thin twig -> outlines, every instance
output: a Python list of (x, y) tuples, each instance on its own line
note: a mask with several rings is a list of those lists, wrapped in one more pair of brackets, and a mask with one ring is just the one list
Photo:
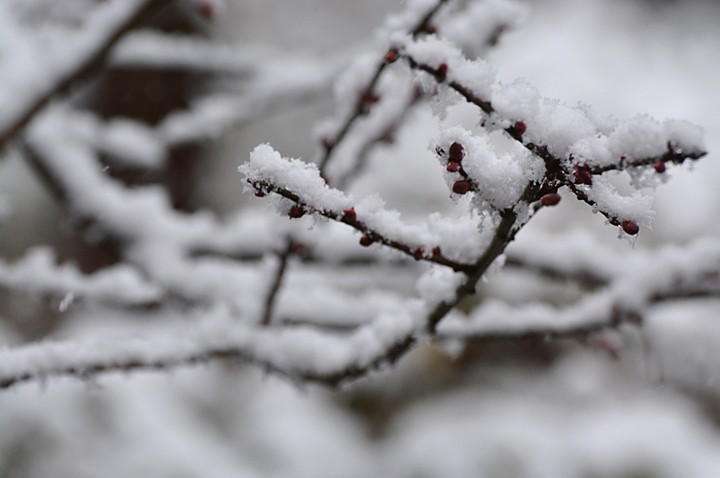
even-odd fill
[[(334, 386), (363, 377), (384, 365), (394, 363), (407, 353), (418, 340), (413, 333), (399, 339), (393, 346), (388, 348), (374, 358), (362, 364), (352, 364), (335, 370), (315, 371), (277, 364), (268, 359), (262, 359), (240, 346), (227, 345), (215, 347), (211, 346), (198, 351), (189, 351), (183, 356), (168, 347), (168, 356), (156, 356), (152, 359), (142, 359), (126, 354), (116, 357), (108, 356), (98, 363), (78, 355), (74, 360), (66, 356), (60, 364), (55, 363), (26, 372), (0, 372), (0, 389), (6, 389), (25, 382), (40, 381), (52, 377), (73, 377), (85, 380), (112, 372), (126, 373), (138, 370), (153, 370), (162, 371), (177, 367), (205, 363), (217, 360), (239, 360), (256, 364), (272, 372), (294, 379)], [(564, 339), (585, 340), (604, 330), (614, 329), (626, 324), (637, 326), (642, 325), (642, 317), (636, 310), (622, 310), (610, 304), (604, 318), (562, 327), (531, 327), (514, 330), (461, 331), (457, 332), (439, 330), (433, 335), (438, 338), (458, 338), (486, 342), (520, 342), (528, 340), (557, 340)], [(648, 296), (646, 305), (659, 304), (676, 300), (706, 298), (713, 299), (720, 298), (720, 288), (693, 289), (689, 286), (681, 291), (659, 291)], [(441, 304), (428, 317), (428, 325), (436, 318), (441, 319), (463, 298), (474, 290), (473, 278), (469, 278), (457, 290), (456, 298), (446, 304)], [(502, 246), (511, 240), (517, 230), (513, 225), (515, 219), (509, 214), (497, 231), (496, 250), (501, 250)], [(489, 249), (481, 262), (490, 264), (495, 253)]]
[(419, 261), (424, 261), (446, 266), (460, 272), (472, 273), (476, 266), (472, 264), (458, 262), (448, 258), (439, 250), (424, 251), (400, 241), (387, 237), (381, 232), (372, 228), (362, 221), (354, 217), (349, 217), (341, 212), (319, 209), (303, 201), (296, 192), (271, 184), (266, 181), (258, 181), (248, 180), (257, 189), (277, 194), (293, 202), (305, 210), (310, 210), (317, 214), (327, 218), (347, 225), (361, 232), (373, 242), (379, 243), (408, 255)]
[(260, 323), (264, 326), (268, 326), (271, 322), (276, 301), (276, 297), (280, 289), (287, 265), (288, 260), (293, 251), (295, 244), (292, 239), (288, 239), (284, 250), (279, 254), (276, 272), (264, 303), (263, 315)]
[[(376, 87), (383, 72), (390, 63), (387, 59), (383, 59), (378, 64), (371, 78), (361, 91), (365, 94), (358, 97), (352, 112), (345, 121), (333, 138), (327, 138), (323, 144), (323, 151), (319, 163), (319, 168), (321, 172), (325, 171), (335, 149), (345, 138), (356, 121), (364, 115), (366, 106), (364, 96), (373, 94)], [(428, 30), (428, 28), (433, 18), (444, 4), (449, 0), (438, 0), (434, 6), (422, 17), (418, 23), (411, 31), (411, 35), (415, 37)]]
[[(560, 268), (552, 263), (542, 263), (527, 260), (511, 253), (506, 253), (505, 268), (515, 269), (541, 276), (549, 280), (567, 282), (573, 282), (590, 289), (605, 286), (610, 279), (589, 269), (568, 270), (564, 268)], [(305, 251), (295, 255), (298, 261), (303, 264), (324, 267), (380, 267), (407, 268), (415, 264), (416, 260), (409, 260), (405, 258), (390, 262), (386, 258), (363, 254), (350, 253), (346, 255), (329, 258), (316, 254), (311, 251)], [(191, 257), (218, 257), (241, 262), (256, 262), (261, 260), (264, 255), (262, 251), (220, 251), (207, 248), (192, 250)]]
[(596, 288), (604, 286), (608, 284), (609, 278), (588, 269), (584, 269), (572, 271), (561, 269), (550, 263), (544, 264), (527, 261), (511, 254), (507, 254), (504, 266), (519, 269), (524, 272), (530, 272), (551, 280), (573, 282), (588, 288)]
[[(620, 225), (619, 219), (612, 213), (601, 209), (577, 184), (573, 172), (568, 170), (565, 161), (551, 153), (546, 145), (524, 140), (523, 133), (517, 127), (517, 121), (504, 128), (505, 133), (545, 162), (547, 171), (546, 180), (558, 182), (558, 186), (566, 186), (580, 201), (584, 202), (597, 210), (609, 220), (611, 224)], [(678, 164), (686, 160), (698, 160), (707, 154), (703, 151), (684, 151), (669, 141), (667, 151), (660, 155), (631, 161), (626, 161), (621, 157), (616, 164), (600, 167), (589, 167), (584, 171), (590, 175), (600, 175), (611, 170), (623, 170), (668, 162)], [(462, 96), (465, 100), (481, 109), (487, 116), (498, 115), (490, 100), (479, 96), (469, 87), (457, 81), (453, 80), (446, 82), (447, 71), (418, 61), (410, 55), (404, 53), (399, 56), (407, 62), (410, 68), (427, 73), (439, 83), (446, 83), (448, 87)]]

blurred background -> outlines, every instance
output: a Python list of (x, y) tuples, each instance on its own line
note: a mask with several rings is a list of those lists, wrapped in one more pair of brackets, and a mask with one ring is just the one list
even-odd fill
[[(87, 383), (64, 379), (16, 387), (0, 394), (0, 478), (61, 476), (236, 477), (454, 477), (643, 478), (720, 477), (720, 302), (705, 299), (654, 308), (642, 330), (628, 329), (610, 337), (612, 348), (596, 343), (531, 341), (426, 345), (417, 349), (392, 369), (336, 391), (293, 383), (241, 364), (218, 363), (160, 373), (109, 376)], [(711, 1), (547, 0), (531, 2), (523, 25), (506, 33), (488, 56), (503, 81), (525, 78), (544, 94), (571, 104), (586, 103), (601, 113), (622, 118), (644, 113), (659, 119), (683, 119), (704, 127), (709, 155), (692, 167), (671, 168), (669, 181), (658, 189), (653, 230), (644, 229), (636, 243), (617, 240), (617, 231), (581, 205), (566, 201), (541, 213), (518, 237), (518, 242), (588, 230), (602, 243), (619, 251), (642, 250), (709, 237), (720, 240), (720, 167), (717, 160), (720, 143), (720, 3)], [(153, 19), (155, 29), (192, 34), (239, 48), (258, 44), (326, 59), (363, 50), (386, 15), (401, 8), (401, 1), (227, 0), (225, 9), (211, 22), (187, 13), (179, 3)], [(327, 95), (244, 122), (217, 139), (173, 148), (165, 169), (152, 178), (126, 171), (118, 174), (131, 185), (159, 181), (168, 186), (174, 205), (183, 211), (211, 210), (226, 218), (249, 203), (237, 167), (257, 144), (267, 142), (287, 156), (313, 158), (319, 147), (313, 124), (333, 112), (332, 90)], [(90, 273), (118, 259), (74, 229), (71, 221), (19, 157), (12, 155), (0, 165), (3, 216), (0, 253), (7, 261), (20, 257), (31, 247), (46, 243)], [(428, 144), (436, 130), (429, 108), (417, 110), (394, 144), (371, 153), (367, 177), (353, 186), (355, 193), (378, 191), (391, 205), (411, 214), (441, 208), (447, 195)], [(78, 99), (104, 117), (132, 117), (152, 124), (218, 85), (231, 90), (236, 79), (195, 72), (116, 68), (105, 71)], [(126, 314), (80, 305), (60, 308), (58, 299), (0, 291), (3, 343), (88, 335), (121, 325)], [(562, 285), (539, 284), (509, 271), (493, 275), (480, 293), (510, 298), (520, 289), (559, 304), (573, 299), (578, 292)], [(388, 154), (418, 166), (411, 184), (389, 174), (374, 180)], [(450, 113), (450, 120), (466, 115), (461, 109)]]

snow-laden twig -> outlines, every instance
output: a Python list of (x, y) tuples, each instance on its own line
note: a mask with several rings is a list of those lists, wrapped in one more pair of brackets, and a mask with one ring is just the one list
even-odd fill
[[(362, 376), (400, 358), (417, 340), (417, 334), (431, 324), (417, 320), (424, 309), (410, 303), (400, 308), (390, 306), (372, 321), (349, 334), (336, 335), (302, 327), (282, 328), (257, 327), (242, 325), (223, 309), (204, 313), (200, 323), (176, 335), (156, 338), (115, 340), (111, 342), (51, 343), (34, 344), (0, 351), (0, 387), (7, 388), (23, 382), (42, 380), (57, 376), (71, 376), (87, 379), (110, 372), (127, 372), (135, 370), (159, 370), (223, 359), (249, 361), (291, 378), (334, 385)], [(485, 340), (525, 340), (534, 338), (553, 339), (585, 339), (600, 331), (626, 324), (638, 326), (648, 305), (689, 298), (720, 296), (720, 283), (714, 274), (720, 265), (720, 249), (710, 241), (699, 241), (686, 249), (669, 248), (659, 252), (661, 262), (649, 256), (635, 263), (646, 267), (628, 272), (607, 289), (565, 309), (533, 304), (515, 308), (496, 302), (486, 304), (466, 318), (452, 312), (437, 328), (438, 338)], [(425, 317), (434, 320), (441, 315), (447, 315), (459, 299), (470, 293), (470, 279), (459, 284), (454, 299), (439, 304)], [(507, 220), (503, 229), (498, 231), (498, 245), (507, 240), (511, 220)]]
[[(281, 209), (291, 218), (299, 218), (309, 213), (347, 224), (363, 233), (359, 243), (366, 247), (376, 242), (415, 257), (444, 265), (465, 273), (466, 278), (450, 297), (437, 302), (425, 319), (427, 330), (432, 336), (440, 323), (463, 298), (475, 291), (476, 284), (494, 260), (503, 253), (519, 229), (543, 206), (553, 206), (559, 202), (558, 188), (566, 186), (582, 201), (591, 205), (630, 236), (639, 233), (638, 223), (647, 213), (647, 201), (638, 196), (630, 199), (619, 197), (611, 185), (600, 180), (603, 174), (612, 170), (632, 171), (638, 180), (636, 170), (651, 165), (657, 175), (665, 171), (658, 166), (698, 158), (705, 155), (698, 130), (691, 126), (674, 122), (659, 123), (643, 118), (623, 123), (600, 121), (582, 108), (572, 108), (540, 97), (534, 89), (524, 84), (503, 85), (495, 80), (492, 68), (481, 60), (469, 61), (450, 42), (430, 36), (418, 39), (413, 35), (398, 35), (386, 61), (393, 62), (399, 57), (404, 58), (411, 68), (428, 76), (438, 95), (456, 94), (461, 99), (477, 106), (485, 116), (484, 126), (503, 131), (525, 151), (512, 150), (500, 160), (489, 137), (454, 127), (442, 132), (435, 149), (441, 163), (447, 169), (446, 182), (456, 196), (472, 195), (472, 210), (484, 211), (496, 220), (492, 235), (484, 241), (472, 264), (454, 263), (441, 254), (454, 254), (453, 249), (441, 248), (436, 238), (431, 244), (425, 230), (403, 226), (398, 215), (380, 208), (367, 212), (352, 197), (326, 185), (320, 173), (326, 163), (321, 162), (320, 170), (298, 160), (283, 158), (268, 146), (259, 146), (251, 155), (251, 161), (240, 168), (258, 196), (278, 195), (291, 204), (280, 202)], [(636, 312), (614, 305), (613, 321), (635, 316)], [(598, 329), (600, 325), (583, 323), (579, 328), (572, 328), (572, 334)], [(409, 349), (414, 341), (409, 336), (401, 350)], [(604, 284), (606, 279), (593, 277), (595, 287)], [(341, 138), (347, 133), (351, 120), (340, 130)], [(356, 116), (368, 113), (356, 106)], [(632, 140), (637, 137), (644, 138), (641, 145)], [(360, 95), (363, 100), (374, 91)], [(547, 274), (555, 271), (539, 267)]]
[(488, 341), (538, 338), (542, 339), (565, 338), (572, 339), (589, 338), (597, 332), (618, 327), (625, 324), (641, 326), (651, 306), (679, 300), (720, 297), (720, 281), (718, 275), (720, 268), (720, 248), (712, 240), (700, 240), (681, 248), (673, 246), (627, 258), (624, 270), (618, 270), (607, 286), (589, 294), (571, 306), (560, 308), (541, 303), (513, 306), (497, 301), (492, 301), (482, 305), (465, 318), (457, 315), (443, 322), (438, 331), (439, 335), (449, 338), (479, 339)]
[[(680, 122), (658, 122), (642, 117), (627, 121), (604, 120), (584, 107), (570, 107), (541, 96), (525, 82), (504, 84), (496, 80), (492, 67), (471, 50), (468, 18), (481, 18), (476, 9), (464, 22), (440, 0), (415, 0), (404, 13), (388, 22), (381, 58), (361, 59), (338, 81), (337, 94), (343, 100), (329, 125), (318, 166), (283, 157), (268, 145), (258, 146), (240, 169), (258, 197), (270, 197), (282, 214), (296, 221), (288, 225), (247, 214), (233, 224), (223, 224), (210, 213), (183, 214), (172, 208), (167, 194), (158, 187), (127, 187), (104, 173), (97, 153), (123, 155), (145, 168), (158, 167), (168, 147), (209, 137), (280, 102), (323, 90), (335, 67), (308, 68), (307, 60), (264, 62), (250, 74), (239, 102), (223, 104), (227, 96), (213, 96), (187, 111), (171, 115), (154, 128), (116, 120), (106, 123), (58, 105), (47, 109), (23, 134), (25, 153), (65, 209), (103, 233), (158, 297), (178, 296), (206, 318), (174, 337), (97, 344), (39, 344), (0, 351), (0, 387), (52, 376), (90, 377), (112, 371), (167, 368), (218, 359), (242, 359), (298, 380), (335, 385), (365, 376), (401, 358), (421, 341), (432, 337), (451, 338), (519, 339), (539, 336), (584, 338), (601, 329), (638, 321), (651, 304), (689, 297), (717, 295), (716, 263), (698, 261), (716, 254), (711, 247), (698, 246), (698, 254), (685, 257), (674, 250), (654, 268), (652, 263), (628, 263), (616, 269), (552, 259), (567, 251), (542, 258), (520, 248), (509, 257), (509, 264), (549, 277), (585, 281), (592, 289), (576, 305), (560, 310), (544, 306), (500, 307), (488, 300), (464, 319), (455, 311), (493, 267), (498, 267), (515, 236), (537, 212), (560, 202), (559, 189), (565, 187), (631, 236), (651, 217), (649, 189), (668, 166), (701, 157), (705, 153), (698, 129)], [(482, 122), (479, 128), (442, 127), (432, 145), (459, 217), (436, 214), (409, 223), (375, 196), (359, 199), (339, 189), (369, 146), (403, 123), (409, 104), (430, 97), (436, 107), (465, 102), (477, 106)], [(350, 245), (353, 232), (360, 235), (360, 247), (390, 250), (416, 260), (424, 271), (417, 283), (418, 298), (400, 299), (396, 293), (363, 290), (362, 295), (336, 284), (337, 276), (295, 268), (295, 244), (323, 240), (337, 243), (329, 253), (310, 246), (315, 256), (339, 261), (354, 254)], [(491, 42), (512, 16), (504, 13), (475, 33)], [(277, 260), (231, 261), (220, 253), (250, 254), (256, 259), (263, 250), (285, 251)], [(630, 197), (618, 194), (609, 176), (627, 174), (634, 192)], [(336, 183), (327, 181), (329, 168), (342, 152)], [(75, 278), (75, 288), (91, 290), (94, 276)], [(302, 233), (311, 218), (322, 222), (319, 233)], [(136, 151), (120, 151), (123, 138), (139, 146)], [(344, 234), (326, 233), (339, 225), (349, 229)], [(423, 88), (423, 95), (414, 94), (413, 80)], [(447, 38), (434, 35), (439, 25)], [(105, 49), (94, 61), (107, 60)], [(365, 257), (384, 257), (371, 251)]]
[[(324, 150), (319, 161), (320, 170), (324, 171), (333, 154), (333, 150), (343, 141), (356, 121), (368, 112), (370, 106), (376, 101), (377, 95), (375, 90), (383, 72), (394, 60), (387, 56), (378, 62), (376, 66), (368, 76), (367, 71), (362, 75), (368, 78), (365, 84), (356, 88), (357, 94), (352, 102), (352, 106), (345, 118), (335, 129), (336, 131), (331, 135), (326, 135), (323, 139)], [(434, 0), (430, 5), (430, 9), (426, 5), (430, 2), (422, 1), (413, 1), (409, 3), (405, 11), (396, 17), (391, 18), (388, 22), (388, 27), (395, 31), (404, 31), (415, 36), (427, 31), (434, 17), (442, 7), (446, 4), (449, 0)]]
[[(176, 211), (171, 207), (168, 196), (158, 187), (129, 188), (105, 175), (93, 149), (69, 130), (63, 120), (63, 108), (55, 108), (45, 113), (26, 135), (25, 153), (44, 179), (49, 189), (55, 193), (61, 204), (85, 226), (91, 225), (127, 260), (134, 264), (161, 287), (189, 300), (209, 300), (215, 294), (241, 297), (231, 287), (246, 283), (257, 283), (258, 267), (214, 267), (212, 259), (189, 259), (185, 253), (196, 244), (206, 244), (206, 238), (227, 236), (229, 231), (209, 213), (188, 215)], [(185, 274), (195, 274), (196, 280), (190, 288), (183, 286), (181, 276)], [(216, 270), (217, 277), (201, 271), (208, 268)], [(174, 267), (176, 275), (168, 272)], [(205, 279), (216, 285), (212, 287)]]
[(339, 59), (323, 60), (298, 53), (279, 53), (254, 64), (252, 73), (238, 85), (239, 91), (220, 93), (216, 92), (203, 95), (194, 101), (188, 109), (171, 113), (154, 128), (161, 142), (169, 148), (186, 144), (217, 139), (224, 133), (249, 121), (263, 117), (277, 111), (283, 111), (304, 103), (310, 103), (325, 97), (333, 79), (342, 63)]
[(345, 187), (352, 176), (361, 170), (364, 156), (373, 144), (391, 140), (410, 108), (420, 103), (422, 92), (414, 82), (395, 65), (398, 55), (391, 40), (398, 35), (408, 35), (414, 39), (433, 33), (458, 41), (463, 50), (474, 57), (480, 57), (496, 44), (501, 34), (516, 24), (523, 13), (523, 7), (509, 0), (486, 1), (459, 8), (457, 4), (444, 0), (408, 2), (407, 10), (388, 19), (380, 32), (377, 50), (359, 56), (338, 79), (335, 93), (337, 106), (336, 114), (322, 123), (319, 129), (323, 150), (317, 162), (323, 175), (335, 186)]
[(423, 330), (433, 335), (438, 323), (466, 296), (474, 291), (475, 284), (512, 238), (517, 217), (509, 211), (499, 225), (489, 247), (476, 263), (475, 272), (462, 280), (440, 283), (433, 281), (432, 286), (445, 291), (436, 291), (421, 304), (411, 302), (402, 309), (384, 311), (368, 325), (359, 329), (349, 337), (338, 337), (297, 328), (275, 331), (270, 329), (241, 326), (235, 321), (229, 321), (225, 313), (216, 321), (209, 321), (191, 334), (186, 329), (181, 337), (158, 341), (130, 340), (105, 344), (43, 344), (1, 351), (0, 388), (7, 388), (19, 383), (55, 376), (73, 376), (85, 378), (112, 371), (130, 371), (138, 369), (161, 369), (222, 358), (243, 359), (259, 364), (272, 371), (303, 380), (334, 385), (364, 376), (381, 367), (395, 362), (413, 347)]
[[(530, 152), (543, 160), (547, 173), (543, 193), (556, 195), (558, 188), (565, 186), (578, 198), (606, 217), (611, 224), (619, 226), (629, 235), (638, 234), (640, 222), (648, 222), (648, 198), (639, 194), (629, 197), (620, 196), (614, 186), (602, 176), (609, 171), (627, 171), (638, 185), (654, 184), (652, 176), (664, 173), (667, 164), (679, 164), (687, 160), (697, 160), (705, 155), (701, 129), (687, 123), (675, 121), (658, 122), (646, 117), (620, 122), (605, 119), (601, 121), (584, 107), (568, 107), (554, 100), (541, 97), (533, 87), (521, 81), (506, 85), (496, 81), (492, 68), (482, 60), (468, 61), (456, 47), (444, 40), (433, 37), (418, 39), (395, 37), (397, 51), (411, 68), (423, 73), (441, 88), (440, 95), (451, 91), (466, 101), (477, 106), (486, 116), (486, 126), (501, 129)], [(456, 171), (466, 177), (462, 170)]]
[(47, 31), (47, 37), (40, 36), (36, 38), (29, 33), (18, 28), (12, 21), (14, 17), (4, 6), (0, 11), (0, 17), (4, 18), (1, 29), (8, 41), (2, 41), (2, 61), (4, 77), (0, 78), (3, 95), (11, 99), (0, 114), (0, 150), (17, 137), (31, 121), (53, 98), (66, 93), (71, 87), (103, 67), (113, 47), (128, 33), (165, 4), (169, 0), (114, 0), (107, 2), (102, 2), (89, 13), (80, 29), (72, 33), (62, 32), (62, 42), (54, 38), (59, 32)]
[(229, 131), (249, 121), (292, 108), (300, 104), (316, 101), (325, 95), (337, 68), (334, 61), (327, 62), (297, 54), (274, 54), (267, 60), (257, 62), (254, 53), (247, 53), (253, 60), (244, 62), (248, 76), (237, 80), (239, 91), (215, 92), (205, 94), (194, 100), (187, 109), (171, 112), (156, 125), (149, 125), (126, 118), (103, 119), (88, 111), (64, 107), (65, 120), (73, 135), (124, 168), (155, 170), (163, 166), (170, 150), (184, 145), (215, 140)]
[(290, 255), (292, 254), (293, 250), (296, 246), (292, 240), (288, 240), (285, 250), (281, 251), (278, 255), (278, 264), (264, 304), (261, 322), (264, 325), (269, 325), (272, 319), (278, 293), (280, 291)]
[[(286, 210), (291, 219), (302, 217), (306, 212), (344, 223), (362, 233), (360, 244), (366, 246), (376, 242), (404, 253), (416, 259), (446, 265), (457, 271), (471, 271), (474, 267), (472, 263), (482, 252), (488, 240), (487, 234), (472, 233), (480, 227), (481, 217), (476, 218), (470, 217), (467, 222), (450, 223), (437, 216), (431, 217), (426, 224), (404, 224), (398, 212), (385, 209), (377, 198), (356, 201), (353, 197), (329, 186), (325, 183), (316, 167), (297, 160), (283, 158), (268, 145), (257, 146), (251, 155), (251, 160), (239, 168), (260, 196), (273, 193), (295, 203)], [(469, 232), (476, 240), (466, 240)], [(449, 251), (453, 255), (445, 256), (444, 250)]]
[(213, 313), (206, 312), (200, 324), (173, 336), (151, 339), (127, 339), (122, 341), (78, 343), (44, 343), (0, 351), (3, 360), (0, 366), (0, 388), (7, 388), (16, 384), (56, 376), (72, 376), (87, 378), (113, 371), (157, 370), (220, 359), (247, 360), (284, 375), (314, 381), (333, 383), (366, 373), (368, 369), (379, 367), (379, 359), (397, 358), (390, 351), (397, 347), (397, 340), (413, 328), (410, 318), (386, 317), (348, 337), (340, 337), (297, 328), (279, 330), (244, 326), (228, 317), (227, 312), (217, 311)]
[[(350, 178), (361, 171), (367, 154), (372, 146), (382, 141), (391, 141), (393, 135), (407, 115), (411, 107), (419, 103), (421, 90), (405, 76), (386, 74), (389, 66), (397, 60), (397, 53), (387, 48), (388, 39), (394, 35), (405, 34), (415, 37), (436, 31), (438, 18), (447, 0), (410, 1), (403, 12), (388, 19), (382, 33), (382, 48), (386, 50), (382, 58), (371, 58), (372, 53), (358, 58), (338, 80), (337, 96), (339, 105), (336, 119), (331, 119), (324, 125), (325, 133), (322, 139), (323, 150), (318, 161), (320, 174), (323, 179), (341, 187), (348, 185)], [(476, 53), (497, 41), (498, 34), (509, 25), (517, 13), (517, 6), (500, 1), (493, 4), (488, 3), (462, 14), (465, 19), (450, 29), (452, 34), (462, 30), (474, 30), (475, 48)], [(357, 226), (364, 234), (360, 242), (366, 246), (377, 240), (406, 253), (410, 253), (418, 260), (429, 257), (435, 262), (451, 266), (457, 271), (464, 266), (443, 256), (440, 246), (434, 246), (430, 252), (424, 247), (409, 249), (407, 245), (377, 234), (358, 222)], [(292, 239), (288, 239), (288, 243), (278, 265), (276, 278), (267, 296), (265, 317), (270, 320), (267, 311), (272, 309), (276, 290), (283, 282), (287, 257), (292, 253)], [(351, 224), (356, 221), (355, 210), (351, 207), (343, 212), (342, 221)], [(299, 214), (304, 212), (291, 208), (291, 213)], [(375, 62), (377, 67), (368, 69), (370, 62)]]
[[(215, 256), (193, 254), (194, 250), (222, 250), (240, 245), (256, 252), (281, 246), (282, 238), (288, 234), (274, 221), (268, 221), (257, 212), (251, 210), (226, 223), (221, 222), (208, 213), (184, 214), (171, 208), (167, 196), (157, 187), (127, 187), (106, 175), (93, 149), (64, 120), (67, 116), (66, 109), (59, 107), (47, 111), (27, 134), (26, 153), (44, 177), (48, 188), (55, 192), (61, 204), (82, 224), (90, 226), (115, 248), (122, 259), (144, 274), (147, 280), (166, 294), (192, 304), (232, 303), (244, 309), (252, 322), (259, 317), (257, 297), (260, 289), (271, 283), (270, 263), (265, 262), (246, 264)], [(304, 320), (313, 315), (304, 304), (308, 292), (287, 291), (276, 309), (284, 315), (289, 311), (303, 311), (293, 316)], [(328, 312), (344, 311), (339, 315), (351, 313), (345, 307), (339, 307), (341, 293), (328, 287), (324, 278), (314, 275), (308, 284), (324, 295), (315, 299), (316, 303), (335, 304)], [(337, 256), (342, 248), (341, 244), (328, 247), (328, 251)], [(326, 239), (344, 241), (342, 235), (329, 234)]]
[(123, 264), (91, 274), (84, 274), (71, 264), (56, 265), (52, 251), (45, 249), (34, 249), (21, 259), (12, 263), (0, 262), (0, 286), (32, 294), (43, 295), (63, 296), (70, 294), (78, 298), (103, 303), (134, 306), (155, 304), (162, 299), (162, 291), (147, 281), (131, 266)]
[(250, 48), (234, 45), (221, 46), (218, 42), (187, 35), (162, 33), (151, 30), (139, 30), (129, 34), (112, 50), (109, 60), (109, 67), (138, 70), (175, 70), (225, 74), (242, 77), (251, 75), (265, 58), (274, 57), (277, 53), (265, 48)]

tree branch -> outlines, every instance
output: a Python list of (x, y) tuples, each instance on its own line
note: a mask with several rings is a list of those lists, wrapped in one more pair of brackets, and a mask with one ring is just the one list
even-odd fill
[[(323, 151), (319, 163), (320, 172), (324, 172), (335, 148), (343, 141), (351, 129), (355, 122), (365, 114), (368, 103), (368, 99), (372, 97), (383, 72), (394, 60), (392, 56), (388, 57), (386, 55), (378, 64), (371, 78), (361, 91), (357, 98), (353, 109), (351, 115), (347, 117), (338, 131), (332, 138), (325, 138), (323, 142)], [(410, 34), (414, 37), (427, 32), (429, 26), (433, 18), (441, 8), (449, 0), (437, 0), (433, 7), (427, 12), (411, 30)]]
[(278, 265), (271, 285), (264, 303), (263, 315), (260, 323), (265, 326), (269, 326), (272, 319), (277, 295), (281, 287), (287, 265), (288, 260), (293, 251), (295, 245), (293, 239), (288, 239), (286, 243), (286, 248), (278, 254)]
[(127, 33), (135, 28), (166, 4), (169, 0), (137, 0), (138, 6), (132, 9), (122, 21), (108, 29), (101, 41), (92, 47), (86, 56), (77, 63), (71, 70), (64, 72), (29, 104), (25, 106), (21, 113), (8, 124), (0, 127), (0, 151), (4, 149), (7, 144), (18, 136), (32, 120), (53, 98), (65, 94), (75, 85), (91, 76), (104, 67), (107, 59), (112, 49)]

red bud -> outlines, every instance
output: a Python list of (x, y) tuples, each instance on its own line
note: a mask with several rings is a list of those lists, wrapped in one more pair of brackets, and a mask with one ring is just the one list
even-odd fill
[(453, 184), (452, 191), (457, 194), (462, 195), (466, 194), (470, 189), (470, 184), (467, 180), (463, 179), (457, 181)]
[(544, 206), (553, 206), (557, 205), (560, 201), (561, 200), (561, 196), (559, 194), (555, 193), (551, 193), (544, 195), (541, 199), (541, 204)]
[(305, 215), (305, 211), (301, 206), (297, 205), (293, 205), (290, 209), (287, 215), (291, 218), (300, 218)]
[(343, 215), (341, 219), (344, 222), (352, 222), (356, 221), (357, 216), (353, 206), (350, 208), (343, 211)]
[(628, 220), (621, 222), (621, 226), (624, 232), (629, 235), (637, 235), (639, 232), (639, 227), (637, 223), (633, 221)]
[(371, 237), (367, 235), (363, 235), (359, 240), (359, 244), (364, 247), (369, 247), (374, 241)]

